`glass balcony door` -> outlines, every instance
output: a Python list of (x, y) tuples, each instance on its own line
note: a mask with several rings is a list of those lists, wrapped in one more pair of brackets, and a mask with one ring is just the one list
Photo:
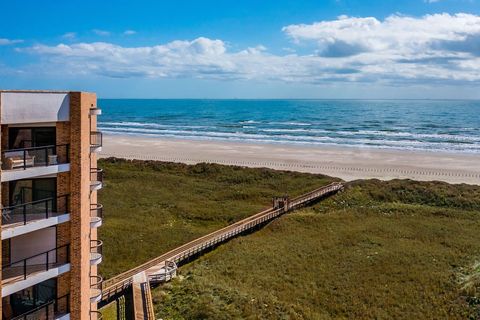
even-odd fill
[[(56, 198), (57, 193), (56, 188), (57, 183), (56, 178), (41, 178), (43, 179), (20, 180), (15, 181), (11, 181), (9, 186), (10, 192), (10, 205), (12, 206), (50, 198)], [(52, 201), (53, 204), (56, 205), (56, 201)]]
[(15, 293), (3, 299), (3, 319), (10, 319), (17, 316), (25, 314), (56, 299), (57, 283), (57, 279), (51, 279)]
[(56, 145), (56, 127), (36, 127), (32, 128), (9, 128), (9, 149), (16, 149), (37, 147), (48, 146)]
[[(56, 127), (36, 127), (32, 128), (9, 128), (9, 149), (12, 150), (28, 148), (33, 148), (49, 146), (55, 146), (56, 144)], [(33, 149), (28, 151), (28, 159), (32, 158), (36, 165), (47, 163), (49, 155), (56, 154), (55, 147), (51, 149)]]
[(29, 221), (49, 218), (58, 214), (63, 214), (68, 212), (68, 195), (63, 195), (57, 198), (56, 178), (41, 178), (39, 179), (29, 179), (10, 181), (8, 185), (8, 197), (6, 200), (7, 202), (2, 209), (2, 227), (15, 224), (21, 223), (25, 224)]

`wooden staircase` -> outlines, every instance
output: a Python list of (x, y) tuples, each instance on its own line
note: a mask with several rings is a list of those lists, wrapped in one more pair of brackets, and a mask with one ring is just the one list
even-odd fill
[(133, 277), (132, 291), (133, 295), (134, 320), (155, 320), (153, 305), (152, 297), (151, 296), (150, 285), (145, 272), (141, 272)]

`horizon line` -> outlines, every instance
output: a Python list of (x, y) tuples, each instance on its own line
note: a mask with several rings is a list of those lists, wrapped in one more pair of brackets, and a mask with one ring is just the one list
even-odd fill
[(386, 101), (480, 101), (480, 98), (469, 99), (467, 98), (463, 99), (457, 98), (128, 98), (98, 97), (98, 99), (103, 100), (311, 100), (309, 101), (321, 100), (325, 101), (329, 100), (350, 101), (354, 100), (361, 101), (383, 100)]

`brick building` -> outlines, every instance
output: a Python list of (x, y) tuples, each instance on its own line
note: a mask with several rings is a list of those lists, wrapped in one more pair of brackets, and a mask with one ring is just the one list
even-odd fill
[(100, 112), (97, 107), (96, 94), (80, 92), (12, 91), (0, 91), (1, 159), (1, 185), (0, 189), (2, 210), (1, 229), (1, 247), (2, 267), (0, 288), (2, 295), (2, 319), (97, 319), (100, 315), (95, 306), (101, 297), (101, 278), (97, 273), (97, 266), (102, 260), (101, 247), (102, 243), (97, 237), (97, 229), (102, 223), (102, 207), (97, 201), (97, 190), (102, 189), (102, 171), (97, 168), (96, 152), (102, 147), (102, 136), (96, 129), (96, 119)]

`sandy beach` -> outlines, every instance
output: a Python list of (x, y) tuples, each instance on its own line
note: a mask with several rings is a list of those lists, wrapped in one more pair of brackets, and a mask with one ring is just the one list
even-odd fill
[(383, 180), (387, 180), (399, 178), (426, 181), (443, 181), (451, 183), (463, 183), (480, 185), (480, 155), (431, 152), (419, 152), (392, 150), (358, 148), (316, 147), (267, 144), (254, 144), (227, 142), (183, 140), (114, 135), (105, 135), (100, 157), (116, 157), (129, 159), (152, 160), (175, 162), (193, 164), (202, 162), (251, 167), (266, 167), (275, 169), (324, 174), (341, 178), (347, 181), (359, 179), (375, 178)]

